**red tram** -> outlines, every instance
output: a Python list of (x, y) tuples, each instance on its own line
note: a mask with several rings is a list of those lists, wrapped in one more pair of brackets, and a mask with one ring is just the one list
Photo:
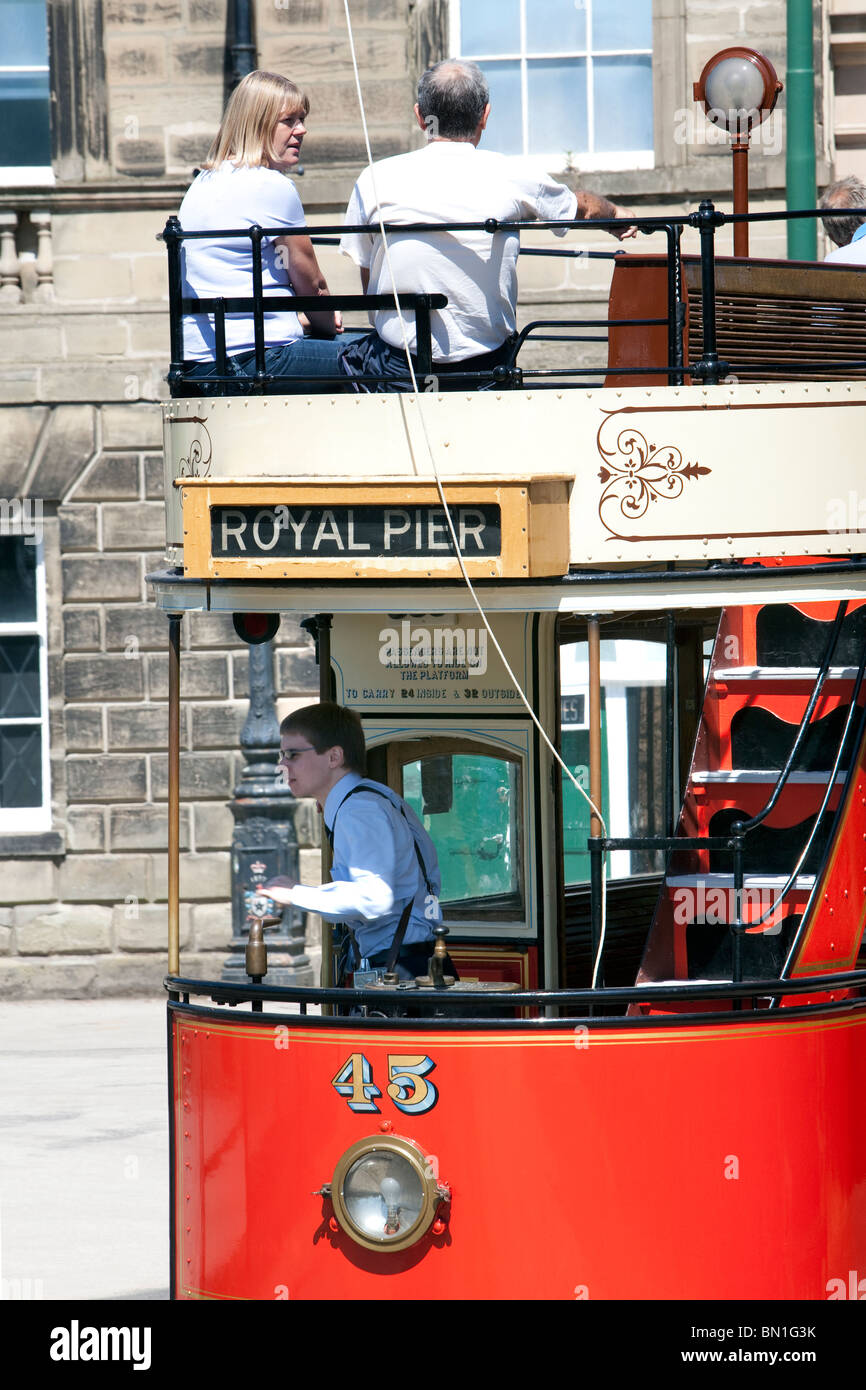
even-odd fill
[[(727, 300), (761, 282), (761, 265), (713, 275), (712, 237), (705, 238), (703, 278), (680, 274), (679, 219), (666, 220), (669, 247), (642, 284), (658, 307), (636, 302), (628, 256), (615, 269), (606, 385), (585, 367), (533, 374), (517, 364), (466, 391), (409, 395), (189, 395), (177, 372), (165, 412), (167, 564), (150, 582), (171, 629), (169, 1054), (171, 1095), (172, 1287), (175, 1298), (822, 1299), (847, 1296), (849, 1270), (866, 1270), (866, 1117), (855, 1099), (866, 1064), (866, 690), (866, 546), (859, 524), (838, 526), (832, 507), (858, 489), (866, 412), (866, 363), (781, 368), (780, 314), (765, 314), (763, 351), (741, 366)], [(322, 692), (362, 715), (373, 774), (416, 805), (440, 853), (448, 944), (462, 980), (334, 990), (324, 943), (322, 989), (204, 980), (184, 975), (178, 950), (179, 627), (194, 611), (316, 617)], [(818, 319), (852, 301), (857, 271), (813, 268), (795, 291)], [(350, 546), (349, 526), (378, 515), (378, 539)], [(722, 382), (716, 322), (737, 381)], [(629, 350), (620, 295), (641, 325)], [(449, 511), (461, 545), (437, 547)], [(388, 527), (409, 537), (400, 554), (389, 548)], [(174, 332), (185, 307), (173, 289)]]

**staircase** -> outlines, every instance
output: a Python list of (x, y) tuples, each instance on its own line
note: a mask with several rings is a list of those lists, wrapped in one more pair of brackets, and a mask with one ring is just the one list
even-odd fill
[[(728, 837), (734, 824), (760, 816), (775, 792), (811, 698), (819, 688), (799, 749), (769, 813), (744, 835), (742, 894), (735, 891), (733, 854), (723, 849), (688, 849), (671, 854), (637, 982), (757, 979), (853, 970), (863, 937), (866, 896), (866, 755), (858, 742), (866, 684), (861, 685), (841, 759), (837, 760), (866, 648), (866, 600), (841, 609), (834, 602), (728, 609), (723, 612), (712, 656), (701, 718), (677, 833), (687, 837)], [(740, 933), (738, 972), (730, 923), (737, 922), (737, 907), (745, 930)]]

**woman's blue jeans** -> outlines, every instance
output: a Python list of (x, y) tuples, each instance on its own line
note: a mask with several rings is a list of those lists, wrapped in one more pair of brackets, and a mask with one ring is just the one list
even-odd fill
[[(286, 344), (268, 347), (265, 352), (265, 369), (270, 375), (287, 379), (269, 382), (265, 394), (332, 394), (352, 389), (340, 366), (342, 354), (351, 341), (363, 334), (349, 331), (332, 339), (305, 337)], [(256, 369), (254, 350), (227, 358), (227, 376), (247, 382), (246, 391), (251, 391)], [(219, 374), (216, 362), (198, 362), (185, 372), (184, 379), (204, 381)], [(221, 394), (223, 386), (215, 383), (204, 388), (202, 394)]]

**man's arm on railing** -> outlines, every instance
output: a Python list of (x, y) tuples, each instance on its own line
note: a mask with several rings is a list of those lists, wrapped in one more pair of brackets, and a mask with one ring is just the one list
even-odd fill
[[(601, 219), (629, 219), (635, 216), (632, 210), (616, 205), (604, 197), (578, 189), (577, 194), (577, 216), (588, 220)], [(635, 225), (622, 229), (609, 229), (611, 234), (619, 240), (636, 236), (638, 230)]]

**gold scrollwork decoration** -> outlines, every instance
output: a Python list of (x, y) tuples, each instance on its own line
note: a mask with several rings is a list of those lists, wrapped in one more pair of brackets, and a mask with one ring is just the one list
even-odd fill
[(605, 426), (612, 417), (608, 415), (598, 431), (597, 447), (604, 461), (598, 475), (603, 490), (598, 505), (598, 516), (611, 537), (623, 540), (638, 539), (643, 537), (623, 535), (617, 527), (622, 527), (621, 517), (627, 522), (636, 522), (643, 517), (655, 502), (675, 500), (682, 495), (686, 480), (695, 480), (712, 472), (710, 468), (695, 462), (684, 462), (681, 450), (674, 445), (655, 446), (634, 426), (620, 429), (613, 448), (605, 447), (601, 437)]
[(200, 425), (200, 433), (205, 436), (204, 440), (200, 437), (194, 439), (190, 445), (187, 456), (179, 458), (175, 477), (205, 477), (209, 475), (212, 457), (212, 443), (204, 417), (193, 417), (173, 422), (176, 424)]

